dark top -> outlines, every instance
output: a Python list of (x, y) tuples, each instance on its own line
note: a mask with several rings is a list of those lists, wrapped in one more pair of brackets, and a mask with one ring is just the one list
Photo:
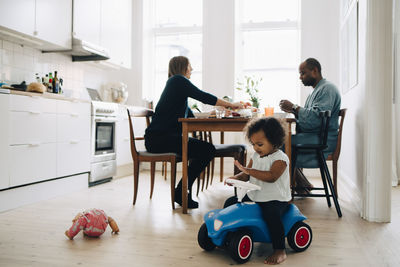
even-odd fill
[(217, 97), (211, 94), (205, 92), (199, 89), (194, 85), (185, 77), (181, 75), (175, 75), (169, 78), (157, 105), (150, 124), (146, 130), (145, 135), (182, 134), (182, 125), (178, 122), (178, 118), (183, 118), (192, 117), (193, 115), (188, 105), (188, 97), (190, 97), (206, 104), (215, 105), (217, 101)]

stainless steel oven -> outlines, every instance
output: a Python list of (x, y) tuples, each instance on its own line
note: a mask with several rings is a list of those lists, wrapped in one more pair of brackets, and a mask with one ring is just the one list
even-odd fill
[(96, 101), (92, 101), (92, 115), (91, 135), (92, 133), (91, 142), (91, 171), (89, 177), (89, 186), (109, 181), (116, 175), (116, 170), (115, 133), (117, 117), (118, 105), (115, 103)]
[(95, 121), (95, 130), (94, 128), (95, 136), (95, 144), (94, 148), (95, 148), (94, 154), (97, 155), (102, 155), (106, 154), (115, 153), (115, 144), (114, 140), (115, 134), (115, 120), (109, 119), (100, 118), (96, 118)]

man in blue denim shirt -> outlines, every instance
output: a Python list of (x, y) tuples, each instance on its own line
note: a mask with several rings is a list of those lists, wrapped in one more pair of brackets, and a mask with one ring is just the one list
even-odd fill
[[(308, 144), (319, 143), (319, 133), (321, 121), (319, 115), (319, 111), (331, 110), (331, 117), (329, 125), (328, 142), (328, 147), (324, 152), (325, 158), (335, 150), (338, 136), (338, 118), (340, 110), (341, 100), (340, 94), (336, 86), (322, 77), (320, 64), (315, 58), (309, 58), (301, 63), (299, 67), (300, 79), (305, 86), (311, 86), (314, 88), (312, 92), (307, 98), (303, 108), (286, 100), (280, 100), (280, 106), (283, 111), (294, 114), (297, 120), (296, 125), (296, 135), (292, 135), (292, 144)], [(315, 168), (319, 166), (315, 153), (300, 153), (296, 159), (296, 168)], [(301, 186), (312, 187), (305, 177), (301, 176), (296, 171), (296, 182)]]

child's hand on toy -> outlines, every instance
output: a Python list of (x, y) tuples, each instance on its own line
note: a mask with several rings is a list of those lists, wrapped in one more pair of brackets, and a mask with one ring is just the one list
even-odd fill
[(227, 182), (226, 180), (229, 179), (237, 179), (237, 178), (233, 176), (234, 177), (229, 177), (224, 180), (224, 185), (232, 186), (232, 184)]
[(248, 175), (249, 175), (249, 171), (250, 169), (246, 167), (245, 167), (242, 165), (236, 160), (235, 159), (234, 164), (239, 170)]

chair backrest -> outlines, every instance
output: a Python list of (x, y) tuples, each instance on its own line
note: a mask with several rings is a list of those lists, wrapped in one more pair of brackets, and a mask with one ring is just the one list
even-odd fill
[(341, 109), (339, 113), (340, 120), (339, 125), (338, 135), (337, 144), (335, 150), (332, 154), (332, 158), (336, 160), (338, 159), (340, 154), (341, 148), (342, 132), (343, 128), (344, 120), (347, 110), (348, 109)]
[(327, 145), (327, 139), (328, 135), (329, 123), (331, 115), (331, 111), (329, 110), (325, 111), (321, 111), (319, 114), (319, 115), (321, 119), (320, 136), (320, 144), (325, 145)]
[(131, 153), (133, 159), (137, 158), (138, 154), (135, 143), (136, 140), (144, 140), (144, 136), (136, 137), (135, 138), (133, 127), (133, 118), (138, 117), (142, 117), (146, 118), (146, 125), (149, 126), (150, 122), (150, 117), (154, 114), (153, 110), (142, 107), (135, 107), (130, 111), (128, 107), (127, 111), (129, 124), (130, 136)]

